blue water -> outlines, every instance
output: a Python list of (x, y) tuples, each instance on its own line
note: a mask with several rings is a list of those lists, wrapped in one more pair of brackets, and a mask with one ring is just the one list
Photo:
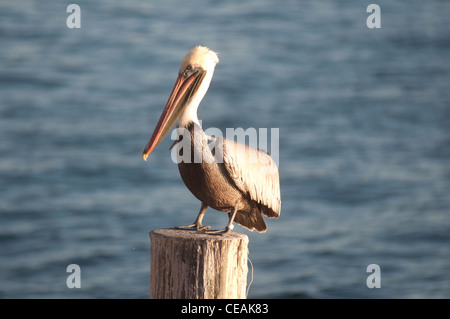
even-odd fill
[[(193, 45), (204, 44), (221, 54), (211, 87), (198, 112), (204, 127), (279, 128), (280, 171), (282, 210), (279, 220), (267, 220), (268, 232), (261, 234), (235, 227), (250, 237), (250, 258), (254, 266), (249, 298), (450, 298), (450, 51), (450, 1), (377, 1), (381, 8), (381, 29), (367, 29), (367, 1), (343, 1), (195, 1), (77, 1), (81, 8), (81, 29), (66, 28), (66, 1), (0, 1), (0, 298), (147, 298), (149, 294), (150, 241), (147, 233), (154, 229), (192, 223), (201, 205), (184, 186), (175, 164), (170, 159), (170, 138), (162, 142), (146, 163), (140, 158), (175, 80), (182, 57)], [(81, 289), (66, 288), (67, 266), (74, 263), (81, 267)], [(381, 288), (367, 288), (367, 265), (378, 264), (381, 270)], [(209, 209), (204, 222), (222, 228), (227, 221), (227, 215)]]

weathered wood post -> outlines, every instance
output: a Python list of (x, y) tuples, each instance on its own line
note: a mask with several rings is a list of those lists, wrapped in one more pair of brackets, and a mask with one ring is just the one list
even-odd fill
[(217, 299), (221, 298), (240, 299), (246, 299), (248, 244), (248, 235), (233, 232), (223, 235), (214, 235), (188, 230), (166, 229), (161, 229), (150, 232), (151, 246), (150, 285), (150, 298), (161, 299)]

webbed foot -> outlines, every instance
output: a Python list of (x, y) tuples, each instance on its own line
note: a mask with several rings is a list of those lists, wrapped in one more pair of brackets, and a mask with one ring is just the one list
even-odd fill
[(189, 230), (206, 231), (210, 229), (212, 227), (203, 225), (200, 223), (194, 223), (194, 224), (183, 226), (174, 227), (176, 228), (174, 229)]

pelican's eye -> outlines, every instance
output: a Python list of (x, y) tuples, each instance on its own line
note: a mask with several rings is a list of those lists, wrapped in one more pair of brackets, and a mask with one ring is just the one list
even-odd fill
[(188, 65), (187, 65), (184, 72), (183, 71), (183, 75), (186, 79), (187, 78), (194, 74), (195, 72), (196, 74), (197, 69), (194, 65), (190, 64)]

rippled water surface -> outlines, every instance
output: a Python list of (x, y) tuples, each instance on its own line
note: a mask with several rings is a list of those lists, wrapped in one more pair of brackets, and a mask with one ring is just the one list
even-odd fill
[[(201, 205), (183, 184), (175, 164), (170, 161), (169, 138), (153, 152), (148, 162), (141, 161), (141, 152), (151, 134), (175, 80), (181, 59), (190, 48), (201, 43), (220, 53), (212, 85), (198, 111), (204, 127), (279, 128), (279, 166), (283, 209), (279, 220), (267, 220), (269, 230), (263, 234), (248, 231), (237, 225), (235, 230), (248, 235), (254, 277), (249, 298), (450, 298), (450, 29), (448, 21), (450, 3), (444, 1), (377, 1), (381, 8), (381, 29), (367, 29), (367, 2), (343, 1), (222, 1), (202, 0), (191, 4), (183, 1), (77, 1), (81, 8), (81, 29), (66, 28), (68, 1), (1, 1), (0, 15), (0, 298), (147, 298), (149, 289), (150, 230), (191, 223)], [(73, 262), (81, 267), (82, 288), (68, 290), (66, 267)], [(368, 264), (379, 264), (381, 271), (381, 289), (369, 289), (366, 285)], [(204, 222), (223, 228), (228, 216), (210, 209)]]

